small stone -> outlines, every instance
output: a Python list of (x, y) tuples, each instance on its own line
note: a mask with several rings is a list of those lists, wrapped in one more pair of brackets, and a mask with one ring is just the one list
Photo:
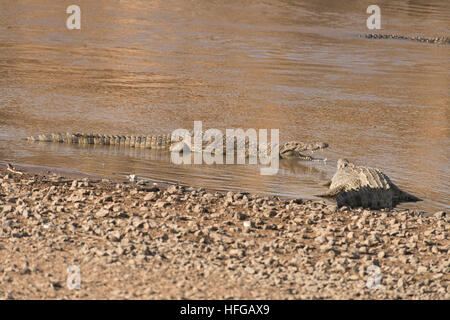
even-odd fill
[(251, 274), (255, 274), (255, 270), (254, 269), (250, 267), (246, 267), (245, 270), (247, 273)]
[(71, 186), (72, 188), (76, 188), (78, 184), (78, 180), (73, 180)]
[(249, 217), (245, 214), (240, 212), (237, 212), (234, 216), (235, 219), (240, 220), (241, 220), (241, 221), (246, 219), (247, 218)]
[(100, 218), (105, 217), (109, 214), (109, 210), (103, 209), (101, 209), (95, 213), (95, 217)]
[(13, 208), (11, 205), (6, 205), (4, 206), (3, 207), (2, 212), (5, 213), (11, 212)]
[(243, 257), (245, 255), (245, 251), (241, 249), (231, 249), (229, 252), (230, 256), (241, 257)]
[(428, 268), (424, 266), (419, 266), (417, 270), (418, 273), (424, 273), (428, 271)]
[(157, 197), (155, 192), (150, 192), (148, 193), (147, 193), (143, 199), (145, 201), (152, 201), (156, 199), (156, 197)]
[(56, 280), (52, 281), (50, 283), (51, 288), (55, 290), (58, 290), (62, 288), (63, 286), (61, 282)]
[(322, 244), (326, 242), (326, 238), (322, 235), (317, 237), (313, 240), (319, 244)]
[(198, 204), (191, 210), (195, 213), (203, 213), (207, 211), (202, 205)]
[(173, 185), (169, 187), (168, 187), (166, 191), (170, 194), (176, 193), (178, 189), (177, 186)]
[(160, 201), (158, 202), (154, 205), (158, 208), (162, 208), (166, 207), (170, 205), (170, 203), (164, 201)]
[(117, 242), (119, 242), (121, 239), (121, 235), (120, 231), (116, 230), (117, 231), (112, 232), (110, 236), (111, 240)]
[(436, 218), (440, 218), (438, 219), (446, 217), (446, 212), (444, 211), (439, 211), (433, 214), (435, 215), (432, 215)]
[(331, 245), (327, 243), (328, 244), (325, 244), (321, 245), (319, 249), (323, 252), (326, 252), (332, 250), (333, 246), (332, 248), (332, 245)]
[(105, 196), (102, 198), (101, 198), (99, 202), (102, 203), (108, 202), (112, 202), (113, 200), (112, 196), (108, 195), (110, 196)]
[(267, 211), (264, 213), (264, 216), (268, 218), (275, 217), (277, 215), (277, 211), (275, 209), (271, 209), (273, 210)]
[(25, 219), (26, 218), (30, 217), (31, 214), (29, 209), (25, 209), (22, 211), (22, 215)]

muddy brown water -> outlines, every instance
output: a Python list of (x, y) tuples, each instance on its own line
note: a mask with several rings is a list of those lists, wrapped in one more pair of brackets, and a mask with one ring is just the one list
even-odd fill
[[(366, 33), (367, 1), (232, 1), (143, 1), (96, 0), (88, 1), (1, 0), (0, 5), (0, 161), (67, 169), (109, 177), (123, 177), (129, 174), (158, 181), (176, 182), (220, 190), (240, 190), (291, 197), (312, 198), (326, 189), (319, 184), (335, 172), (335, 163), (282, 161), (280, 172), (274, 176), (261, 176), (257, 165), (174, 165), (163, 152), (26, 143), (19, 138), (39, 133), (76, 131), (127, 134), (147, 134), (166, 133), (178, 128), (192, 129), (194, 120), (202, 120), (204, 128), (279, 128), (281, 140), (326, 141), (331, 147), (321, 155), (335, 160), (343, 156), (358, 163), (382, 168), (400, 187), (426, 200), (419, 203), (401, 206), (430, 211), (450, 208), (449, 128), (450, 46), (394, 40), (367, 40), (356, 35)], [(378, 1), (382, 16), (382, 32), (429, 36), (449, 36), (450, 1)], [(81, 30), (66, 30), (66, 7), (70, 4), (80, 5), (82, 13)]]

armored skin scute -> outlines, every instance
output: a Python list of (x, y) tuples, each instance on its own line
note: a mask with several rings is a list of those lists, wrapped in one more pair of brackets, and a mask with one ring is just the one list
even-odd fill
[(339, 159), (337, 163), (337, 171), (328, 184), (329, 189), (326, 193), (318, 196), (324, 197), (335, 198), (339, 207), (343, 206), (347, 206), (352, 208), (359, 207), (374, 209), (392, 208), (402, 202), (414, 202), (422, 200), (400, 189), (382, 172), (378, 169), (364, 166), (358, 166), (345, 159)]
[[(189, 150), (193, 152), (200, 151), (196, 149), (192, 138), (190, 143), (186, 143), (182, 138), (178, 141), (172, 141), (170, 134), (163, 135), (141, 136), (125, 136), (104, 134), (68, 133), (53, 133), (53, 134), (33, 136), (27, 138), (28, 141), (68, 143), (69, 144), (122, 146), (132, 148), (139, 148), (176, 151)], [(279, 157), (283, 159), (315, 160), (316, 159), (308, 155), (304, 155), (300, 152), (321, 150), (327, 148), (328, 144), (323, 142), (305, 143), (295, 141), (291, 141), (279, 146)], [(255, 152), (262, 149), (258, 146), (254, 146), (246, 138), (243, 143), (246, 157), (252, 156), (256, 156)], [(202, 146), (202, 150), (212, 145), (216, 141), (203, 141)], [(222, 144), (223, 150), (221, 151), (225, 154), (227, 145), (226, 140), (227, 138), (224, 134)], [(271, 147), (269, 144), (268, 148), (264, 150), (268, 156), (271, 151)], [(239, 143), (235, 140), (236, 144), (236, 150)]]

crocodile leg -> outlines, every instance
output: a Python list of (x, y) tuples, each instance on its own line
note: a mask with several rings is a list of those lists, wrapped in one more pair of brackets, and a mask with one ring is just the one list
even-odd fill
[(316, 195), (319, 197), (331, 198), (335, 198), (337, 196), (341, 193), (345, 191), (345, 186), (340, 186), (329, 190), (325, 193), (320, 195)]

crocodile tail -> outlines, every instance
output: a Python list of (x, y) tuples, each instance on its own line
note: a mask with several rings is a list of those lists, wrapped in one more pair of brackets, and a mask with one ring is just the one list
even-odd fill
[(54, 133), (50, 134), (42, 134), (40, 135), (27, 137), (26, 140), (30, 141), (47, 142), (54, 142), (87, 145), (107, 145), (122, 146), (138, 148), (157, 149), (166, 150), (170, 148), (171, 144), (171, 135), (140, 136), (123, 136), (87, 133)]
[(61, 133), (53, 133), (49, 134), (43, 134), (35, 136), (30, 136), (25, 139), (29, 141), (47, 142), (51, 142), (70, 143), (80, 143), (79, 140), (80, 139), (82, 135), (81, 134)]
[(398, 198), (399, 202), (412, 202), (423, 201), (423, 200), (413, 195), (401, 190), (399, 190)]

